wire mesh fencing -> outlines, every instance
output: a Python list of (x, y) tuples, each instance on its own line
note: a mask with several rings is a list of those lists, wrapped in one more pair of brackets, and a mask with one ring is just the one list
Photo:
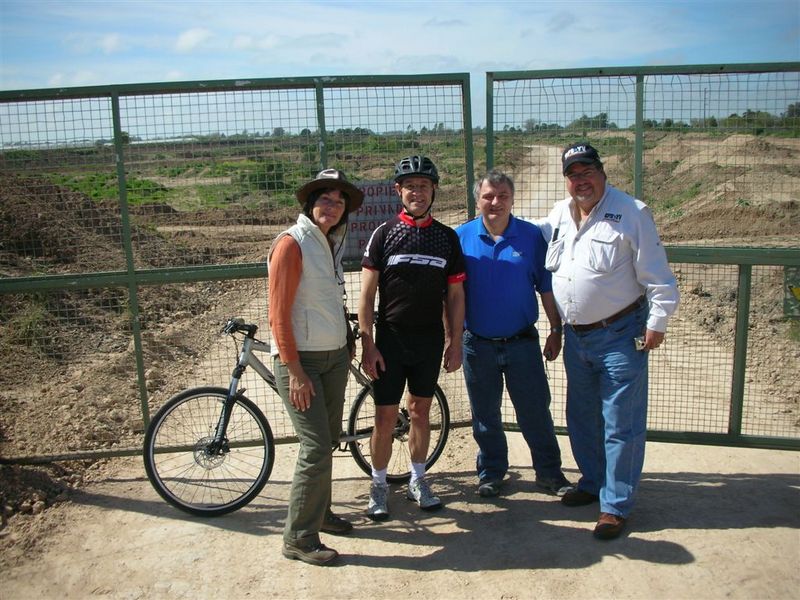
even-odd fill
[[(666, 346), (651, 355), (651, 430), (716, 443), (797, 444), (798, 400), (790, 374), (798, 371), (797, 321), (785, 318), (789, 270), (797, 268), (798, 84), (797, 67), (751, 73), (612, 73), (610, 77), (563, 72), (532, 78), (491, 75), (492, 99), (486, 133), (471, 128), (468, 75), (302, 79), (139, 85), (0, 93), (0, 350), (6, 368), (1, 370), (0, 456), (22, 460), (65, 455), (137, 453), (148, 416), (178, 390), (197, 385), (227, 386), (237, 350), (218, 332), (227, 317), (240, 316), (259, 325), (259, 336), (269, 341), (266, 259), (273, 238), (295, 220), (300, 208), (293, 192), (323, 167), (340, 168), (368, 197), (349, 225), (346, 284), (348, 307), (355, 311), (360, 293), (359, 259), (371, 231), (399, 209), (391, 183), (394, 164), (403, 156), (421, 153), (433, 158), (443, 178), (434, 203), (434, 216), (454, 228), (472, 215), (471, 182), (491, 164), (511, 172), (517, 184), (516, 215), (539, 219), (566, 194), (559, 163), (561, 148), (579, 137), (597, 145), (612, 182), (651, 204), (681, 287), (684, 307), (670, 326)], [(278, 396), (251, 372), (242, 385), (271, 421), (278, 440), (293, 436)], [(439, 376), (455, 423), (468, 424), (471, 415), (461, 372)], [(564, 430), (565, 381), (559, 360), (548, 365), (555, 423)], [(779, 254), (762, 255), (748, 244), (781, 249)], [(513, 412), (506, 402), (503, 419), (514, 428)], [(359, 389), (348, 386), (346, 411)]]
[[(492, 73), (488, 78), (492, 96), (489, 118), (494, 138), (490, 150), (492, 164), (513, 174), (520, 191), (517, 198), (521, 217), (540, 218), (546, 215), (554, 200), (567, 197), (560, 169), (560, 151), (572, 142), (587, 141), (598, 149), (611, 184), (645, 201), (652, 209), (666, 244), (718, 247), (783, 247), (797, 241), (797, 178), (800, 171), (800, 72), (795, 64), (779, 70), (753, 70), (741, 72), (720, 66), (704, 69), (604, 69), (563, 73)], [(753, 236), (751, 214), (772, 222), (768, 229)]]
[[(680, 285), (682, 305), (670, 323), (665, 346), (650, 355), (650, 433), (662, 439), (699, 441), (739, 435), (798, 439), (800, 395), (786, 374), (800, 371), (798, 324), (788, 281), (799, 257), (800, 237), (800, 64), (592, 69), (564, 71), (487, 73), (487, 164), (511, 174), (516, 184), (514, 214), (534, 221), (546, 217), (555, 202), (568, 196), (560, 164), (563, 148), (583, 140), (598, 148), (610, 184), (643, 200), (651, 209)], [(551, 373), (556, 421), (563, 415), (566, 380), (558, 366)], [(513, 424), (513, 410), (507, 401), (504, 405), (504, 419)]]
[[(295, 221), (300, 209), (294, 192), (323, 168), (340, 168), (368, 197), (358, 214), (351, 216), (346, 281), (349, 309), (357, 309), (360, 255), (371, 231), (398, 209), (391, 183), (395, 163), (404, 156), (424, 153), (436, 162), (443, 176), (436, 214), (445, 224), (458, 225), (466, 212), (472, 160), (469, 79), (465, 73), (430, 76), (318, 78), (139, 85), (0, 93), (0, 345), (9, 367), (3, 374), (0, 456), (16, 458), (137, 451), (148, 416), (178, 390), (197, 385), (226, 386), (236, 359), (235, 350), (219, 331), (226, 318), (239, 315), (260, 326), (259, 337), (269, 342), (266, 259), (273, 238)], [(271, 420), (278, 439), (293, 436), (278, 396), (251, 372), (243, 385)], [(349, 403), (359, 390), (348, 389)]]

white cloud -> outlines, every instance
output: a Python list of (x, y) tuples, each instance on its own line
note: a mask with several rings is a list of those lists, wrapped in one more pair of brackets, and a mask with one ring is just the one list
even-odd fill
[(62, 73), (54, 73), (49, 77), (47, 82), (49, 87), (62, 87), (64, 84), (65, 78)]
[(209, 30), (202, 28), (194, 28), (183, 32), (179, 35), (175, 44), (176, 51), (183, 53), (192, 51), (203, 44), (211, 38), (212, 34)]
[(251, 35), (236, 35), (233, 40), (233, 48), (237, 50), (247, 51), (252, 50), (256, 48), (256, 42)]
[(180, 81), (188, 79), (186, 75), (182, 70), (172, 69), (174, 70), (167, 71), (165, 75), (164, 74), (165, 81)]
[(425, 26), (436, 27), (444, 27), (463, 26), (467, 24), (460, 19), (442, 19), (435, 17), (425, 22)]
[(278, 36), (272, 35), (263, 36), (256, 39), (253, 36), (245, 34), (235, 35), (232, 44), (232, 48), (236, 50), (245, 51), (261, 51), (278, 46), (280, 39)]
[(48, 79), (48, 87), (71, 87), (93, 85), (98, 84), (98, 78), (97, 74), (89, 70), (79, 70), (71, 73), (66, 73), (58, 72), (51, 75)]
[[(798, 59), (797, 20), (796, 0), (764, 0), (764, 7), (733, 0), (664, 1), (604, 0), (560, 2), (526, 0), (485, 2), (431, 2), (414, 22), (398, 24), (396, 6), (388, 2), (270, 1), (187, 2), (183, 0), (98, 2), (94, 0), (72, 0), (68, 2), (25, 3), (26, 13), (16, 22), (5, 22), (0, 44), (6, 74), (11, 67), (31, 78), (29, 87), (40, 87), (48, 77), (57, 85), (77, 84), (89, 71), (98, 77), (92, 84), (160, 81), (168, 70), (170, 79), (221, 79), (339, 74), (408, 74), (455, 71), (468, 73), (481, 82), (486, 71), (664, 64), (734, 62)], [(763, 14), (763, 25), (741, 22), (756, 13)], [(15, 84), (7, 76), (0, 79), (0, 87), (7, 89)], [(720, 10), (728, 1), (736, 10)], [(177, 52), (166, 65), (164, 56)]]
[(114, 33), (112, 34), (107, 34), (101, 38), (99, 44), (102, 50), (107, 54), (111, 54), (118, 51), (122, 48), (122, 40), (119, 34)]
[(575, 16), (571, 12), (562, 10), (554, 14), (548, 19), (547, 30), (550, 33), (559, 33), (563, 30), (569, 29), (569, 27), (574, 25), (577, 20)]
[(88, 70), (79, 70), (72, 75), (72, 85), (82, 86), (87, 85), (92, 85), (96, 84), (98, 80), (98, 76), (94, 71)]

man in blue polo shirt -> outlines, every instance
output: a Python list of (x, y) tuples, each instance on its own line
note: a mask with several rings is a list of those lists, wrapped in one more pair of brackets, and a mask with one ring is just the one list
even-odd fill
[(551, 273), (544, 268), (546, 244), (537, 225), (514, 218), (511, 212), (514, 199), (514, 181), (502, 172), (493, 170), (475, 183), (474, 192), (479, 216), (457, 229), (466, 264), (466, 314), (463, 341), (463, 369), (473, 417), (473, 435), (479, 447), (477, 459), (478, 493), (484, 497), (498, 496), (508, 466), (508, 447), (502, 424), (501, 404), (504, 381), (515, 410), (519, 427), (531, 451), (537, 487), (554, 494), (563, 495), (571, 486), (561, 470), (561, 457), (549, 407), (551, 396), (544, 369), (538, 331), (535, 326), (538, 316), (537, 290), (550, 325), (543, 356), (554, 361), (561, 349), (561, 321), (551, 290)]

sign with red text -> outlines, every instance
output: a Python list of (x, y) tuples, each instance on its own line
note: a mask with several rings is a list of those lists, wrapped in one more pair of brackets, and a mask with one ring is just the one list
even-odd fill
[(349, 215), (347, 241), (344, 259), (360, 261), (370, 237), (375, 229), (384, 222), (401, 211), (402, 205), (399, 197), (394, 188), (394, 183), (391, 179), (384, 181), (363, 181), (354, 183), (364, 194), (364, 201), (358, 211)]

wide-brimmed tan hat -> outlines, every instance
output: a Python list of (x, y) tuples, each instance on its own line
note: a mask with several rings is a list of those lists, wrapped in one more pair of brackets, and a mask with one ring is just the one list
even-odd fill
[(334, 169), (326, 169), (319, 172), (313, 180), (305, 184), (297, 190), (296, 196), (301, 206), (305, 206), (309, 195), (316, 190), (330, 188), (338, 190), (347, 196), (347, 211), (351, 213), (357, 210), (362, 204), (364, 196), (363, 192), (347, 181), (344, 172)]

